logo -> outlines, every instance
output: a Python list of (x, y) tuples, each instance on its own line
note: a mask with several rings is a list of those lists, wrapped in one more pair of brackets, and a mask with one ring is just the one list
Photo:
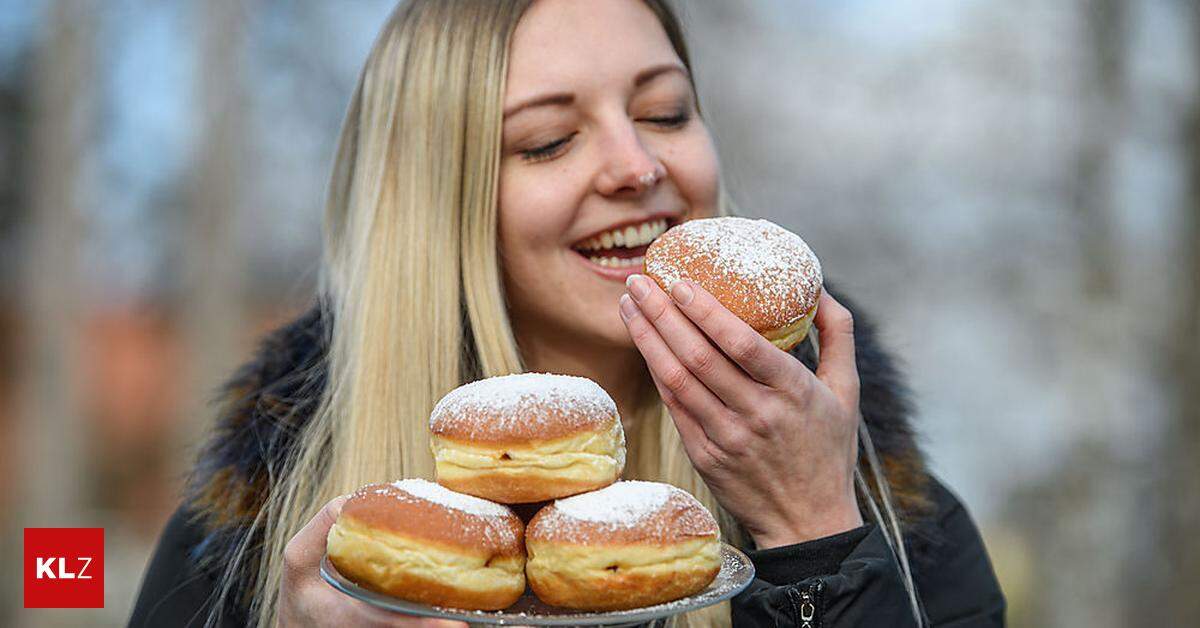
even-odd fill
[(24, 608), (102, 608), (104, 604), (103, 528), (24, 528)]

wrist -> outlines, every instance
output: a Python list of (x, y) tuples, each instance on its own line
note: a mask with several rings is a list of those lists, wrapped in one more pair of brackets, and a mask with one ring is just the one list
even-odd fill
[(776, 525), (765, 527), (760, 531), (749, 530), (757, 548), (762, 550), (796, 544), (830, 536), (861, 527), (865, 523), (856, 503), (852, 502), (818, 513), (808, 512), (806, 517), (790, 519), (779, 519)]

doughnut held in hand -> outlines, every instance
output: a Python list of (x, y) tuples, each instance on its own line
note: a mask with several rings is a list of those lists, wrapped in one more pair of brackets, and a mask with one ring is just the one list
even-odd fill
[(342, 575), (368, 589), (413, 602), (472, 610), (500, 610), (513, 604), (525, 591), (523, 524), (509, 508), (468, 495), (460, 494), (425, 480), (413, 479), (387, 484), (372, 484), (359, 489), (346, 501), (327, 538), (327, 557)]
[(454, 490), (507, 504), (544, 501), (604, 487), (616, 481), (625, 465), (625, 438), (614, 400), (597, 384), (583, 377), (537, 373), (529, 373), (481, 379), (453, 390), (437, 403), (430, 417), (431, 445), (439, 483)]
[(668, 602), (702, 591), (718, 574), (721, 563), (718, 525), (710, 512), (689, 493), (665, 483), (624, 481), (593, 492), (555, 501), (537, 513), (527, 528), (527, 578), (535, 594), (546, 603), (574, 609), (597, 611), (623, 610)]
[(734, 217), (720, 217), (687, 221), (670, 229), (651, 244), (645, 255), (645, 273), (668, 292), (672, 282), (683, 279), (693, 281), (713, 295), (720, 303), (778, 347), (786, 351), (798, 344), (806, 337), (814, 318), (823, 283), (820, 263), (806, 243), (797, 235), (769, 221)]

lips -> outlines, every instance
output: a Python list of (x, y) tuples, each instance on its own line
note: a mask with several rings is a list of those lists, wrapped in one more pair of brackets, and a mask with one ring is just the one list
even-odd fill
[(667, 230), (669, 221), (665, 218), (658, 218), (639, 223), (621, 226), (602, 232), (585, 240), (573, 247), (582, 252), (591, 253), (603, 252), (621, 248), (630, 249), (647, 246), (656, 238)]
[(572, 247), (586, 265), (605, 278), (623, 282), (626, 276), (642, 271), (644, 254), (651, 243), (671, 226), (672, 221), (666, 217), (657, 217), (639, 222), (622, 225), (600, 232), (582, 240)]

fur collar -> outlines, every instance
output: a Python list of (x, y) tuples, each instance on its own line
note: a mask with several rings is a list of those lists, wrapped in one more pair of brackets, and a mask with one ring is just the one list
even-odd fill
[[(203, 448), (188, 481), (185, 499), (204, 540), (193, 550), (193, 558), (202, 566), (226, 566), (236, 547), (244, 542), (260, 548), (261, 538), (247, 538), (247, 531), (264, 502), (272, 477), (281, 472), (284, 463), (319, 402), (326, 380), (326, 354), (329, 344), (331, 316), (319, 302), (298, 317), (265, 337), (253, 359), (242, 366), (220, 391), (217, 424)], [(825, 287), (855, 314), (856, 351), (861, 383), (861, 410), (885, 469), (906, 530), (914, 560), (921, 562), (922, 549), (938, 544), (931, 527), (925, 526), (933, 512), (926, 466), (910, 423), (912, 408), (907, 387), (892, 357), (879, 344), (875, 327), (863, 312), (827, 282)], [(242, 582), (237, 590), (249, 592), (255, 578), (252, 561), (237, 568)], [(811, 368), (817, 366), (809, 343), (803, 343), (793, 354)]]

